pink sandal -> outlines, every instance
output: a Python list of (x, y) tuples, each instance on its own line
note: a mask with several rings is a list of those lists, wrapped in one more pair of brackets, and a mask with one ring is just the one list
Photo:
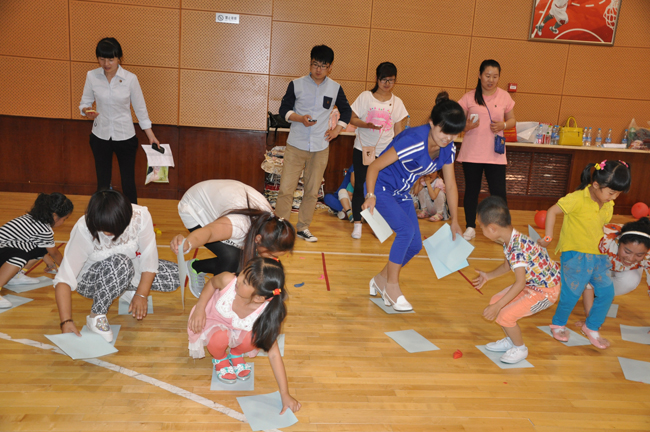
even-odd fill
[(567, 342), (569, 339), (569, 335), (568, 331), (565, 326), (551, 325), (550, 326), (551, 332), (554, 338), (559, 341), (563, 342)]
[(439, 221), (443, 219), (443, 215), (440, 213), (438, 213), (428, 218), (428, 221), (435, 222)]
[(585, 323), (581, 328), (581, 332), (587, 337), (591, 344), (595, 346), (600, 349), (607, 349), (610, 345), (609, 341), (601, 337), (600, 336), (598, 331), (593, 331), (587, 328)]

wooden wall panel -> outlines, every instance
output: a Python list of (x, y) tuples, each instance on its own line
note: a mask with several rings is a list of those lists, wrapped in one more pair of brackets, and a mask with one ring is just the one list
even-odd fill
[(625, 46), (650, 48), (650, 32), (643, 30), (647, 28), (648, 18), (650, 15), (650, 2), (646, 0), (625, 0), (622, 5), (620, 17), (616, 31), (615, 40), (615, 46)]
[(124, 4), (144, 6), (154, 7), (175, 8), (179, 8), (181, 0), (84, 0), (87, 1), (93, 1), (101, 3), (107, 3)]
[(180, 125), (211, 127), (266, 130), (266, 126), (268, 91), (268, 76), (264, 75), (241, 74), (217, 72), (181, 70), (181, 79), (180, 112), (179, 121)]
[(218, 12), (231, 13), (250, 14), (271, 16), (273, 8), (273, 0), (182, 0), (182, 9), (189, 9), (204, 10)]
[(279, 21), (300, 22), (329, 25), (359, 27), (370, 27), (370, 23), (372, 7), (372, 0), (359, 0), (351, 2), (347, 0), (312, 1), (308, 2), (301, 0), (274, 0), (273, 5), (273, 19)]
[(561, 96), (553, 95), (545, 95), (521, 93), (510, 94), (515, 102), (515, 118), (519, 121), (536, 121), (554, 124), (558, 124)]
[[(476, 9), (473, 30), (473, 36), (485, 37), (501, 39), (508, 39), (527, 40), (533, 3), (527, 0), (510, 2), (508, 1), (476, 0)], [(508, 19), (508, 17), (517, 17), (517, 19)]]
[(114, 37), (119, 41), (124, 53), (123, 63), (127, 65), (137, 65), (167, 67), (179, 67), (179, 38), (180, 10), (157, 8), (70, 1), (70, 33), (72, 60), (91, 62), (96, 61), (95, 50), (97, 44), (103, 37)]
[[(620, 142), (625, 128), (627, 128), (632, 118), (635, 118), (639, 127), (643, 127), (650, 128), (650, 125), (646, 122), (650, 120), (649, 101), (614, 99), (592, 98), (564, 96), (562, 100), (559, 117), (560, 122), (564, 123), (569, 116), (575, 116), (580, 127), (590, 127), (603, 129), (605, 134), (609, 128), (613, 128), (614, 142)], [(595, 141), (595, 134), (593, 137)]]
[(501, 40), (475, 37), (472, 41), (471, 54), (469, 60), (469, 70), (467, 78), (467, 88), (475, 88), (477, 81), (481, 62), (486, 59), (496, 59), (502, 67), (500, 82), (500, 87), (505, 88), (508, 82), (516, 82), (518, 86), (518, 91), (527, 93), (562, 94), (562, 88), (569, 49), (569, 44), (534, 43), (525, 41)]
[(68, 0), (52, 0), (45, 2), (37, 0), (2, 0), (0, 4), (0, 31), (2, 35), (0, 39), (0, 55), (5, 55), (65, 60), (69, 60), (68, 19)]
[(433, 2), (414, 0), (409, 0), (398, 2), (391, 0), (373, 0), (372, 28), (380, 28), (421, 32), (466, 35), (471, 35), (475, 0), (437, 0)]
[(410, 126), (416, 126), (424, 124), (428, 121), (432, 109), (435, 104), (435, 100), (438, 93), (444, 90), (448, 92), (451, 100), (459, 100), (465, 92), (464, 89), (447, 88), (439, 87), (430, 87), (406, 85), (400, 83), (394, 89), (394, 94), (402, 99), (407, 110), (411, 118)]
[(603, 58), (602, 51), (597, 47), (582, 45), (573, 45), (570, 50), (564, 90), (564, 95), (601, 97), (650, 100), (650, 81), (648, 72), (650, 68), (650, 48), (634, 48), (614, 47), (608, 48), (607, 59)]
[[(376, 68), (381, 62), (390, 61), (394, 63), (398, 70), (398, 78), (400, 83), (433, 86), (464, 88), (467, 69), (467, 63), (458, 59), (466, 59), (470, 50), (470, 38), (465, 36), (458, 36), (422, 33), (402, 32), (386, 30), (373, 30), (370, 42), (370, 53), (368, 57), (368, 66), (367, 81), (374, 81)], [(432, 47), (424, 50), (423, 47)]]
[(351, 80), (364, 81), (366, 76), (367, 42), (354, 43), (354, 41), (368, 41), (370, 29), (342, 27), (333, 28), (329, 26), (274, 22), (272, 33), (271, 59), (270, 72), (273, 75), (300, 76), (309, 73), (310, 63), (310, 52), (314, 45), (325, 44), (332, 48), (335, 56), (331, 74), (333, 80)]
[(269, 69), (271, 26), (271, 18), (247, 15), (241, 15), (239, 25), (216, 23), (214, 12), (190, 11), (184, 11), (182, 17), (181, 56), (181, 67), (184, 68), (267, 74)]
[(46, 60), (0, 56), (0, 108), (0, 114), (54, 118), (70, 118), (70, 62), (64, 61)]
[(279, 113), (279, 108), (283, 97), (287, 89), (288, 84), (297, 77), (274, 76), (270, 76), (269, 83), (268, 111), (276, 114)]

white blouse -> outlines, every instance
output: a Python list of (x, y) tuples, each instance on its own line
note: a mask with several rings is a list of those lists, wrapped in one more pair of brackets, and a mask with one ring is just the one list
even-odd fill
[(96, 110), (99, 114), (93, 123), (92, 133), (99, 138), (105, 140), (112, 139), (118, 141), (130, 139), (136, 134), (131, 113), (131, 104), (142, 130), (150, 129), (152, 124), (149, 118), (143, 94), (136, 75), (118, 66), (118, 71), (109, 84), (102, 68), (98, 68), (88, 72), (79, 108), (82, 116), (86, 116), (81, 109), (92, 107), (93, 101), (97, 102)]
[(114, 242), (112, 236), (107, 236), (102, 232), (98, 232), (99, 242), (94, 240), (85, 222), (85, 216), (81, 216), (71, 231), (70, 240), (66, 246), (63, 261), (54, 280), (54, 286), (61, 282), (69, 285), (72, 291), (76, 290), (78, 282), (93, 264), (117, 254), (124, 254), (132, 261), (136, 274), (130, 283), (137, 288), (142, 272), (158, 273), (158, 253), (152, 219), (147, 207), (132, 204), (133, 212), (131, 222), (119, 238)]

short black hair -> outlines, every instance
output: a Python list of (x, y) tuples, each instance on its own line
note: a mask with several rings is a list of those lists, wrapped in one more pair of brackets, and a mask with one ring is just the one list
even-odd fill
[(511, 226), (511, 216), (506, 203), (501, 197), (495, 196), (489, 196), (479, 203), (477, 210), (477, 212), (479, 219), (483, 225), (495, 224), (504, 228)]
[(312, 48), (311, 53), (311, 60), (315, 60), (324, 64), (331, 64), (334, 59), (334, 54), (333, 50), (329, 47), (325, 45), (317, 45)]
[(107, 232), (114, 235), (113, 241), (117, 240), (127, 228), (131, 222), (133, 210), (131, 203), (121, 192), (114, 190), (101, 190), (92, 195), (87, 207), (85, 217), (86, 224), (93, 238), (99, 242), (98, 232)]
[(123, 54), (121, 46), (115, 38), (109, 37), (110, 38), (105, 38), (99, 41), (96, 48), (96, 58), (118, 58), (121, 62)]

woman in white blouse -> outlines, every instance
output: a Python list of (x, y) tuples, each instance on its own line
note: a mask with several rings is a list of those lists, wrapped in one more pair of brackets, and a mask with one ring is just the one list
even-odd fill
[(176, 290), (179, 286), (179, 276), (177, 264), (159, 259), (151, 215), (146, 207), (131, 204), (121, 192), (112, 190), (98, 191), (91, 197), (85, 215), (80, 218), (72, 229), (69, 242), (66, 246), (63, 260), (54, 281), (56, 299), (59, 311), (62, 332), (80, 334), (72, 319), (71, 291), (76, 291), (83, 296), (93, 300), (91, 311), (86, 320), (87, 327), (110, 342), (114, 338), (106, 316), (113, 301), (128, 290), (131, 297), (129, 311), (136, 319), (143, 319), (147, 313), (147, 300), (150, 290), (168, 292)]
[[(113, 152), (117, 156), (122, 184), (122, 191), (133, 204), (137, 204), (137, 194), (135, 182), (135, 161), (139, 145), (136, 135), (131, 113), (132, 105), (140, 126), (147, 136), (151, 144), (160, 144), (153, 132), (141, 88), (136, 75), (125, 70), (120, 66), (122, 55), (122, 49), (116, 38), (104, 38), (96, 46), (96, 56), (101, 67), (88, 72), (79, 108), (82, 114), (94, 121), (90, 140), (90, 145), (94, 156), (97, 179), (97, 191), (109, 189), (111, 185), (112, 164)], [(91, 108), (96, 101), (96, 109)]]

